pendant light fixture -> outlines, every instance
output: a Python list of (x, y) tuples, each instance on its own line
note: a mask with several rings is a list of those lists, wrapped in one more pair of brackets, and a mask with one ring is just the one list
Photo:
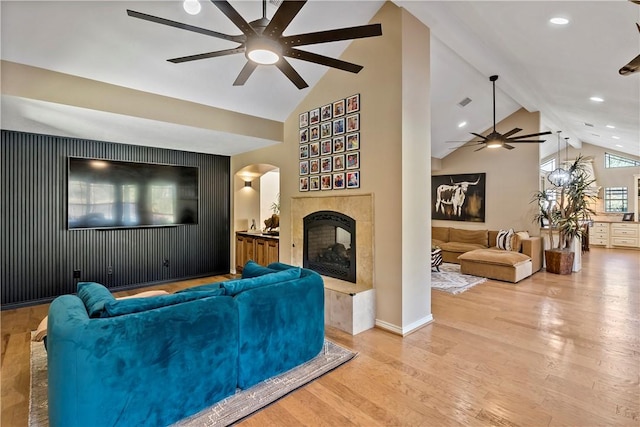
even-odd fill
[(555, 170), (550, 173), (547, 178), (549, 182), (555, 186), (560, 187), (564, 186), (569, 183), (570, 179), (570, 173), (565, 169), (560, 166), (560, 135), (561, 131), (557, 131), (558, 150), (557, 151), (558, 158), (557, 162), (558, 166)]

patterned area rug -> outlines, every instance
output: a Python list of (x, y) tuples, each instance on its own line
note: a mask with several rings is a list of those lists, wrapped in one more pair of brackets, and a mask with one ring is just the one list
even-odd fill
[[(325, 339), (324, 347), (320, 354), (313, 359), (287, 372), (264, 381), (246, 390), (238, 390), (235, 394), (196, 414), (175, 424), (174, 427), (202, 427), (227, 426), (248, 416), (323, 375), (354, 358), (357, 354)], [(42, 342), (31, 342), (31, 381), (29, 419), (29, 427), (45, 427), (49, 425), (48, 418), (47, 395), (47, 363), (46, 352)]]
[(470, 275), (460, 273), (460, 267), (458, 264), (448, 263), (444, 263), (439, 266), (440, 272), (434, 271), (431, 272), (431, 288), (453, 294), (458, 294), (464, 292), (472, 287), (484, 282), (487, 280), (486, 278)]

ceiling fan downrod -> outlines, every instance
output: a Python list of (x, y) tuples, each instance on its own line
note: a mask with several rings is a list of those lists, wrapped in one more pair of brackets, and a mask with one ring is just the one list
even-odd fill
[(493, 131), (495, 134), (496, 130), (496, 107), (495, 86), (495, 82), (498, 78), (498, 75), (494, 75), (490, 76), (490, 81), (493, 82)]

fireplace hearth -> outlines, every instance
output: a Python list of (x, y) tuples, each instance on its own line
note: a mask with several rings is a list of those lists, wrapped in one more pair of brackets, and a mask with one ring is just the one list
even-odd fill
[(303, 226), (304, 239), (303, 250), (303, 266), (317, 272), (322, 275), (332, 277), (349, 282), (356, 283), (356, 233), (355, 220), (344, 214), (333, 211), (318, 211), (304, 217)]

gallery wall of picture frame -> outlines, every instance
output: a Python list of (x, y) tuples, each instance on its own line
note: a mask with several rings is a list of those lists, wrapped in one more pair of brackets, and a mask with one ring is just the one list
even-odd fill
[(360, 188), (360, 93), (347, 97), (299, 114), (299, 192), (309, 191), (338, 190)]

